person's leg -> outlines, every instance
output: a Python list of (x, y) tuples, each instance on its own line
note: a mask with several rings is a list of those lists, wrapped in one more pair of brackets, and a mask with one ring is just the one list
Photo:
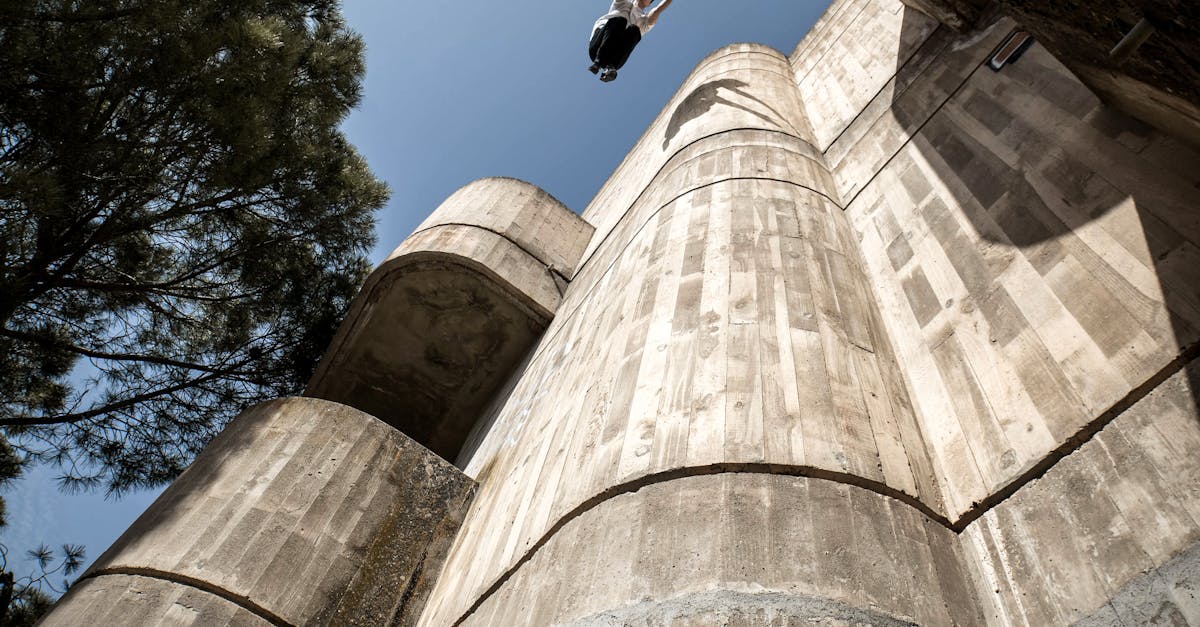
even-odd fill
[(641, 40), (641, 30), (634, 26), (629, 26), (618, 36), (619, 44), (614, 46), (610, 46), (613, 50), (610, 63), (606, 64), (601, 64), (616, 69), (620, 69), (628, 60), (632, 52)]
[(597, 33), (598, 40), (595, 54), (591, 59), (601, 67), (613, 67), (613, 64), (619, 60), (628, 58), (628, 52), (624, 50), (626, 46), (625, 40), (628, 23), (624, 17), (617, 17), (609, 20)]
[(607, 22), (604, 26), (594, 31), (589, 42), (589, 56), (594, 65), (598, 64), (599, 52), (604, 43), (609, 33)]
[(605, 82), (615, 80), (618, 71), (627, 61), (636, 45), (640, 42), (641, 36), (640, 30), (634, 26), (628, 26), (619, 34), (615, 33), (611, 35), (605, 45), (606, 57), (601, 64), (602, 68), (600, 79)]
[(593, 74), (597, 73), (599, 66), (597, 59), (598, 52), (604, 36), (603, 27), (594, 31), (589, 42), (589, 57), (591, 60), (591, 64), (587, 69)]

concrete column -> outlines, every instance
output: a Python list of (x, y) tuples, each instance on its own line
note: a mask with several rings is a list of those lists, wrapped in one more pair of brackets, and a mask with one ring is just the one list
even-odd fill
[(242, 625), (411, 624), (420, 609), (429, 587), (470, 500), (474, 483), (446, 462), (379, 420), (346, 406), (315, 399), (289, 398), (267, 402), (244, 412), (209, 445), (186, 472), (96, 562), (47, 617), (42, 625)]
[(317, 369), (304, 395), (345, 403), (381, 419), (452, 462), (490, 399), (520, 364), (561, 303), (563, 293), (593, 229), (553, 197), (529, 183), (507, 178), (487, 178), (470, 183), (451, 196), (369, 277)]
[(844, 215), (821, 154), (814, 149), (787, 58), (764, 46), (736, 45), (704, 59), (584, 215), (598, 229), (564, 301), (523, 372), (496, 410), (464, 468), (481, 483), (479, 495), (452, 552), (421, 624), (530, 624), (733, 620), (739, 618), (824, 619), (871, 624), (971, 622), (977, 615), (972, 594), (958, 571), (957, 545), (940, 512), (940, 493), (858, 256), (856, 237)]
[[(613, 624), (1039, 625), (1200, 624), (1200, 369), (1200, 262), (1195, 151), (1105, 106), (1039, 44), (997, 73), (983, 63), (1017, 25), (1006, 17), (969, 33), (955, 33), (907, 6), (971, 7), (975, 0), (838, 0), (789, 59), (763, 45), (732, 45), (704, 59), (580, 218), (531, 184), (488, 178), (458, 190), (369, 279), (306, 393), (378, 415), (314, 399), (286, 399), (252, 409), (230, 428), (65, 598), (48, 623), (292, 624), (417, 622), (424, 625)], [(394, 426), (463, 468), (465, 476), (386, 425)]]

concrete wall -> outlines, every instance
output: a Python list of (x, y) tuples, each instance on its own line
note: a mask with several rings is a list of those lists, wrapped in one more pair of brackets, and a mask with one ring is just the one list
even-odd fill
[(412, 624), (466, 508), (474, 486), (461, 472), (385, 424), (357, 410), (323, 400), (294, 398), (268, 402), (244, 412), (212, 442), (181, 477), (93, 564), (41, 625), (122, 624), (212, 625), (217, 624)]
[(1200, 427), (1194, 398), (1200, 389), (1200, 366), (1195, 365), (1175, 374), (1076, 451), (971, 524), (960, 537), (987, 611), (990, 625), (1064, 625), (1082, 621), (1087, 625), (1200, 625), (1200, 454)]
[[(979, 32), (960, 34), (938, 25), (922, 14), (895, 1), (858, 0), (834, 3), (828, 14), (830, 31), (814, 31), (815, 43), (802, 42), (791, 56), (794, 75), (801, 88), (808, 114), (827, 141), (823, 149), (824, 160), (834, 178), (843, 206), (849, 205), (860, 192), (946, 101), (950, 98), (1012, 29), (1012, 23), (1004, 20), (988, 25)], [(832, 96), (855, 101), (853, 114), (842, 110)], [(871, 72), (863, 68), (868, 64), (875, 66)], [(834, 53), (827, 48), (836, 43)]]
[[(598, 229), (590, 251), (532, 358), (488, 422), (489, 430), (464, 468), (482, 487), (422, 622), (432, 625), (450, 624), (465, 615), (478, 622), (472, 607), (484, 601), (506, 618), (555, 581), (528, 561), (560, 544), (559, 535), (580, 516), (606, 520), (612, 501), (647, 484), (726, 472), (819, 477), (862, 487), (927, 519), (941, 516), (940, 492), (884, 329), (871, 298), (850, 224), (832, 196), (831, 180), (801, 126), (784, 122), (798, 118), (798, 104), (787, 58), (761, 46), (738, 45), (704, 59), (585, 215)], [(604, 547), (606, 559), (634, 563), (645, 548), (636, 543)], [(592, 613), (619, 608), (629, 600), (619, 596), (591, 598), (585, 608)], [(694, 589), (726, 589), (730, 582), (713, 573), (698, 573)], [(821, 525), (811, 531), (824, 550), (837, 546)], [(782, 574), (778, 581), (760, 580), (759, 584), (782, 592), (795, 583)], [(916, 615), (911, 597), (896, 607), (900, 616)], [(585, 567), (586, 559), (564, 555), (556, 560)], [(566, 618), (518, 614), (533, 623)], [(842, 602), (831, 590), (812, 589), (813, 594)], [(680, 521), (679, 533), (707, 534)], [(653, 177), (623, 176), (630, 167)], [(923, 567), (934, 568), (926, 546)]]
[(452, 195), (369, 277), (310, 382), (305, 395), (348, 404), (384, 420), (448, 460), (454, 460), (487, 403), (529, 351), (562, 302), (562, 296), (593, 230), (589, 225), (547, 193), (530, 184), (513, 179), (491, 178), (473, 182)]
[[(1106, 106), (1039, 44), (997, 73), (980, 64), (1016, 23), (1001, 18), (962, 35), (944, 27), (929, 31), (921, 17), (862, 8), (851, 22), (848, 2), (835, 4), (829, 16), (847, 25), (839, 40), (851, 49), (881, 29), (868, 21), (881, 19), (929, 36), (908, 59), (897, 53), (896, 73), (824, 153), (859, 237), (865, 266), (912, 395), (952, 520), (991, 625), (1094, 624), (1138, 625), (1164, 620), (1197, 625), (1195, 548), (1200, 476), (1196, 474), (1197, 394), (1181, 369), (1196, 357), (1200, 286), (1200, 155), (1175, 139)], [(829, 82), (857, 84), (852, 72), (830, 71)], [(802, 44), (792, 58), (799, 75), (809, 44)], [(821, 100), (806, 97), (810, 115)]]
[[(1083, 444), (1137, 420), (1139, 401), (1193, 358), (1197, 308), (1197, 154), (1101, 102), (1038, 45), (997, 74), (982, 64), (1016, 25), (1003, 17), (963, 34), (893, 0), (837, 2), (789, 59), (750, 44), (732, 46), (702, 61), (584, 214), (598, 229), (557, 317), (520, 373), (498, 399), (465, 467), (482, 488), (422, 622), (429, 624), (678, 622), (691, 625), (756, 616), (852, 620), (836, 612), (879, 611), (862, 622), (915, 621), (925, 624), (1050, 624), (1083, 619), (1138, 591), (1138, 571), (1173, 567), (1193, 541), (1191, 518), (1136, 559), (1110, 569), (1096, 552), (1126, 546), (1115, 529), (1159, 510), (1124, 493), (1124, 509), (1107, 511), (1080, 495), (1078, 480), (1053, 487), (1055, 473), (1085, 462)], [(924, 553), (902, 553), (892, 536), (872, 548), (837, 534), (837, 522), (808, 513), (807, 526), (775, 535), (790, 498), (815, 491), (866, 492), (922, 519)], [(881, 600), (866, 568), (839, 579), (836, 565), (805, 575), (780, 567), (816, 552), (884, 562), (901, 557), (932, 577)], [(1096, 532), (1094, 539), (1048, 547), (1070, 527), (1034, 513), (1047, 498), (1067, 501), (1062, 520)], [(1197, 478), (1186, 473), (1170, 488), (1194, 503)], [(853, 509), (838, 520), (866, 526), (883, 514)], [(1145, 476), (1147, 469), (1113, 463), (1108, 476)], [(1043, 613), (1017, 609), (1028, 595), (1040, 595)], [(1158, 454), (1143, 437), (1127, 455)], [(1187, 466), (1165, 458), (1155, 472)], [(1064, 600), (1075, 584), (1087, 593)]]
[(822, 153), (828, 153), (830, 148), (857, 119), (873, 112), (868, 105), (881, 97), (890, 99), (903, 85), (896, 85), (897, 71), (915, 55), (938, 26), (937, 22), (916, 11), (909, 9), (899, 0), (855, 0), (835, 3), (820, 22), (791, 55), (793, 76), (799, 89), (807, 119), (813, 128), (815, 145)]
[(1099, 419), (1111, 419), (1111, 409), (1168, 368), (1178, 368), (1177, 357), (1195, 345), (1200, 321), (1196, 287), (1200, 272), (1199, 154), (1104, 106), (1042, 48), (1037, 46), (998, 73), (983, 67), (972, 72), (848, 204), (847, 213), (861, 235), (863, 256), (913, 391), (955, 516), (962, 514), (1038, 464), (1052, 451)]
[[(769, 47), (752, 44), (737, 44), (716, 52), (706, 58), (681, 87), (669, 106), (650, 127), (582, 214), (597, 230), (584, 255), (585, 263), (607, 239), (612, 230), (680, 149), (711, 134), (713, 129), (755, 129), (774, 136), (774, 142), (785, 142), (795, 151), (803, 153), (812, 142), (811, 131), (803, 115), (799, 95), (790, 79), (781, 54)], [(823, 187), (821, 177), (805, 171), (801, 176), (817, 187)]]
[[(992, 20), (996, 14), (1008, 15), (1037, 38), (1108, 105), (1200, 147), (1200, 36), (1200, 9), (1190, 0), (1115, 0), (1099, 3), (1030, 2), (1019, 0), (903, 0), (957, 30), (966, 31)], [(1152, 34), (1125, 58), (1110, 53), (1143, 18), (1153, 27)]]
[(570, 519), (467, 618), (463, 625), (761, 625), (772, 624), (869, 625), (873, 626), (979, 624), (984, 620), (969, 582), (955, 534), (904, 503), (861, 488), (819, 479), (748, 472), (682, 477), (652, 484), (608, 499)]
[(162, 622), (338, 622), (346, 611), (395, 613), (423, 625), (619, 624), (1052, 625), (1200, 624), (1200, 369), (1200, 155), (1177, 140), (1108, 107), (1039, 44), (997, 73), (983, 63), (1017, 25), (1003, 16), (949, 28), (896, 0), (838, 0), (791, 56), (752, 43), (729, 46), (703, 59), (580, 218), (527, 182), (487, 178), (458, 191), (371, 277), (309, 389), (310, 395), (347, 402), (379, 416), (459, 466), (480, 486), (468, 512), (461, 512), (468, 479), (364, 413), (317, 400), (292, 400), (262, 407), (227, 432), (67, 597), (54, 619), (67, 622), (86, 616), (163, 616)]

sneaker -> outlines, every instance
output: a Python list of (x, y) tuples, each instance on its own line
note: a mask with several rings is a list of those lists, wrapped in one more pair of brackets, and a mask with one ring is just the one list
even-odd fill
[(600, 73), (600, 80), (603, 82), (610, 82), (614, 80), (617, 76), (617, 70), (612, 68), (604, 68)]
[(597, 63), (593, 63), (586, 69), (593, 74), (597, 74), (599, 70), (599, 67)]

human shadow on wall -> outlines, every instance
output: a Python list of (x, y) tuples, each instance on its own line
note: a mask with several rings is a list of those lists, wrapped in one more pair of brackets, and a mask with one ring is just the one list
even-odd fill
[[(941, 54), (906, 87), (896, 89), (889, 109), (923, 162), (923, 169), (901, 152), (890, 164), (916, 207), (918, 225), (900, 225), (901, 238), (921, 229), (936, 239), (993, 329), (993, 341), (1010, 341), (1030, 324), (1016, 307), (1023, 294), (1010, 292), (995, 280), (1007, 254), (1029, 263), (1117, 372), (1130, 374), (1131, 391), (1113, 406), (1076, 410), (1097, 430), (1192, 359), (1200, 348), (1200, 174), (1172, 164), (1200, 163), (1196, 150), (1121, 112), (1105, 106), (1039, 45), (997, 72), (976, 62), (951, 82), (951, 55), (963, 54), (958, 42), (972, 39), (939, 27), (910, 59), (901, 48), (900, 66)], [(950, 90), (950, 98), (931, 113), (918, 102), (931, 83)], [(929, 169), (968, 221), (960, 227), (943, 199), (929, 189)], [(1148, 356), (1130, 348), (1142, 332), (1159, 332), (1159, 347)], [(902, 33), (928, 26), (928, 18), (907, 7)], [(1157, 285), (1136, 284), (1137, 268), (1127, 265), (1132, 258), (1148, 269)], [(1189, 370), (1193, 408), (1200, 406), (1200, 376)], [(975, 249), (961, 229), (972, 228), (985, 244)], [(897, 68), (897, 75), (914, 75), (912, 65)], [(1058, 372), (1059, 382), (1066, 385), (1068, 375)]]
[[(748, 83), (734, 79), (717, 79), (701, 84), (686, 96), (676, 107), (671, 117), (665, 132), (662, 148), (666, 150), (683, 126), (687, 123), (705, 114), (717, 105), (724, 105), (747, 112), (773, 127), (792, 128), (784, 116), (765, 101), (747, 91)], [(746, 105), (722, 96), (722, 89), (749, 100), (773, 114), (774, 118)]]

